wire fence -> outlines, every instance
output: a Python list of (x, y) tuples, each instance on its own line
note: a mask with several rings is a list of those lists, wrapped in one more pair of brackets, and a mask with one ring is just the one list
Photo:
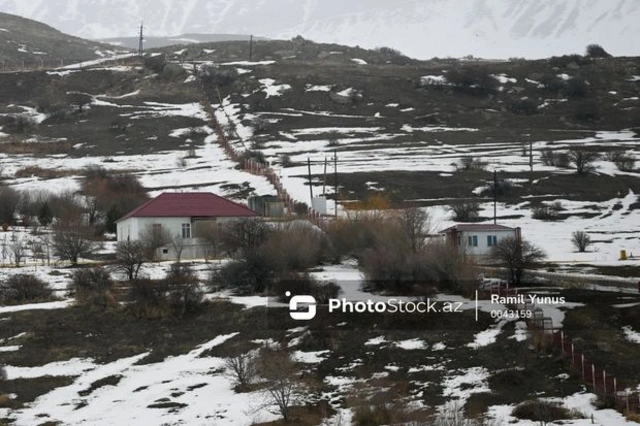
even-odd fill
[(553, 343), (555, 347), (559, 349), (563, 357), (571, 359), (570, 368), (574, 371), (579, 371), (584, 382), (589, 385), (594, 393), (602, 398), (606, 401), (611, 401), (620, 412), (627, 413), (640, 413), (640, 391), (638, 391), (636, 386), (620, 381), (616, 376), (602, 368), (598, 367), (588, 356), (576, 349), (575, 344), (562, 330), (555, 330), (553, 333)]
[[(216, 110), (213, 106), (205, 88), (204, 84), (200, 82), (202, 94), (202, 104), (210, 122), (213, 126), (216, 132), (219, 143), (224, 150), (226, 155), (233, 161), (242, 164), (245, 171), (258, 176), (264, 176), (275, 188), (279, 198), (283, 201), (289, 213), (292, 214), (297, 210), (306, 211), (307, 219), (322, 229), (326, 229), (327, 221), (320, 212), (316, 211), (305, 203), (295, 201), (293, 197), (289, 194), (283, 184), (279, 175), (267, 164), (257, 161), (249, 156), (246, 149), (242, 152), (238, 151), (229, 140), (226, 131), (220, 123), (216, 116)], [(233, 119), (232, 121), (223, 108), (222, 113), (226, 116), (232, 131), (238, 139), (240, 137), (234, 127)], [(219, 97), (219, 91), (216, 89)]]

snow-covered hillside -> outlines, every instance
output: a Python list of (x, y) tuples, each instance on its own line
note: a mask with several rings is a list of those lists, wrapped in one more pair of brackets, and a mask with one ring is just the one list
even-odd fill
[(631, 41), (640, 37), (640, 3), (635, 0), (471, 0), (462, 2), (457, 0), (408, 0), (392, 2), (385, 0), (353, 0), (346, 2), (339, 0), (164, 0), (160, 2), (152, 0), (98, 0), (90, 2), (70, 0), (0, 0), (0, 10), (40, 20), (68, 33), (89, 38), (102, 38), (135, 35), (141, 20), (145, 22), (149, 35), (164, 36), (185, 33), (239, 33), (288, 38), (298, 35), (317, 41), (335, 42), (366, 47), (389, 46), (399, 49), (408, 55), (419, 58), (473, 55), (481, 57), (505, 58), (512, 57), (542, 57), (570, 53), (582, 53), (586, 44), (599, 43), (614, 55), (638, 55), (638, 46)]

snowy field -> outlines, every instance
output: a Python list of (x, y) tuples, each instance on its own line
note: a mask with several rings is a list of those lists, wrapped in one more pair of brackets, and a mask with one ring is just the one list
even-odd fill
[[(0, 416), (8, 416), (18, 425), (29, 426), (45, 420), (62, 420), (64, 425), (178, 424), (201, 425), (249, 425), (278, 419), (277, 409), (259, 392), (234, 393), (232, 380), (224, 373), (223, 358), (202, 355), (208, 350), (223, 345), (232, 338), (243, 338), (240, 332), (213, 336), (182, 355), (172, 356), (159, 362), (138, 364), (149, 352), (103, 364), (89, 358), (75, 358), (34, 367), (6, 366), (9, 379), (35, 379), (47, 376), (72, 377), (71, 384), (59, 387), (44, 394), (24, 408), (12, 411), (0, 408)], [(527, 325), (522, 321), (497, 319), (485, 330), (479, 331), (467, 342), (434, 342), (425, 334), (410, 338), (398, 338), (384, 332), (363, 344), (370, 353), (393, 350), (424, 353), (419, 362), (413, 365), (402, 365), (409, 377), (427, 372), (441, 374), (441, 393), (449, 402), (435, 407), (437, 411), (444, 411), (454, 403), (463, 404), (474, 394), (489, 392), (488, 380), (493, 373), (472, 357), (461, 365), (457, 356), (461, 350), (478, 351), (496, 344), (499, 337), (521, 341), (527, 338)], [(325, 395), (338, 413), (322, 424), (328, 426), (349, 424), (354, 412), (342, 406), (341, 398), (352, 394), (355, 389), (398, 372), (401, 367), (392, 361), (366, 379), (353, 377), (354, 372), (363, 365), (357, 358), (324, 379), (324, 384), (335, 390)], [(584, 392), (565, 397), (548, 399), (578, 412), (585, 418), (562, 423), (577, 426), (591, 424), (591, 417), (602, 426), (633, 425), (615, 410), (597, 410), (594, 405), (595, 395)], [(384, 299), (361, 289), (362, 277), (354, 263), (326, 267), (313, 274), (319, 279), (336, 281), (342, 288), (341, 296), (351, 301)], [(295, 359), (311, 371), (333, 356), (331, 350), (311, 351), (298, 349), (308, 329), (302, 326), (288, 331), (289, 346)], [(500, 424), (513, 424), (519, 426), (534, 426), (534, 422), (518, 420), (511, 415), (514, 405), (495, 405), (488, 408), (488, 419)], [(6, 321), (14, 313), (24, 309), (49, 309), (53, 316), (58, 309), (65, 309), (73, 301), (63, 301), (13, 307), (0, 307), (0, 321)], [(226, 292), (208, 294), (208, 298), (225, 298), (246, 308), (283, 306), (261, 297), (235, 297)], [(20, 334), (0, 341), (0, 352), (20, 352), (20, 340), (27, 337), (29, 329)], [(453, 295), (436, 295), (437, 300), (463, 303), (465, 311), (475, 309), (476, 301)], [(147, 265), (142, 273), (155, 279), (163, 276), (170, 263)], [(580, 305), (568, 303), (564, 308), (545, 312), (561, 324), (564, 310)], [(119, 379), (113, 384), (96, 388), (88, 394), (84, 391), (97, 381), (114, 377)], [(196, 263), (194, 268), (201, 278), (205, 277), (212, 264)], [(638, 332), (628, 327), (624, 331), (631, 343), (639, 344)], [(487, 301), (478, 301), (480, 311), (487, 312), (500, 307)], [(418, 393), (413, 404), (417, 407), (426, 408)], [(46, 274), (56, 268), (40, 267), (39, 274)], [(554, 289), (537, 289), (540, 294), (550, 294)], [(514, 322), (514, 327), (506, 328), (507, 322)], [(459, 367), (450, 367), (454, 359)], [(425, 382), (427, 388), (433, 384)]]

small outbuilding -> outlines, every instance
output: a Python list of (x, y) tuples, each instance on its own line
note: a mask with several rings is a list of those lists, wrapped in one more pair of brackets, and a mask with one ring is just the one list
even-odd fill
[(442, 231), (446, 238), (447, 242), (457, 247), (459, 251), (474, 256), (487, 256), (490, 254), (492, 247), (496, 246), (501, 240), (508, 237), (521, 238), (521, 227), (513, 228), (496, 224), (457, 224)]

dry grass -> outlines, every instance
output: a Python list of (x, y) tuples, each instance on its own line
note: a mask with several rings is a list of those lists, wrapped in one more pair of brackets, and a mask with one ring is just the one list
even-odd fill
[(6, 143), (0, 144), (0, 153), (9, 154), (21, 154), (42, 155), (65, 154), (70, 152), (73, 146), (72, 142), (66, 141), (42, 142), (25, 142), (13, 141)]
[(65, 177), (77, 175), (81, 175), (81, 171), (76, 170), (72, 169), (48, 169), (42, 168), (38, 166), (33, 165), (29, 165), (20, 169), (15, 172), (15, 178), (38, 177), (44, 179), (52, 179)]

